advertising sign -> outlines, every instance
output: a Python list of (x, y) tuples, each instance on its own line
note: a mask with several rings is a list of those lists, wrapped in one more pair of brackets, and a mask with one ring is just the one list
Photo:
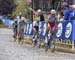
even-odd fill
[(29, 35), (32, 35), (33, 34), (32, 27), (33, 29), (33, 24), (31, 22), (29, 25)]
[(71, 36), (72, 32), (72, 23), (68, 22), (70, 23), (67, 23), (65, 31), (65, 37), (68, 38)]
[(55, 28), (54, 31), (54, 38), (60, 38), (64, 39), (64, 33), (65, 23), (63, 22), (59, 22)]
[(58, 32), (57, 30), (56, 37), (61, 37), (63, 30), (63, 24), (61, 23), (60, 22), (57, 26)]

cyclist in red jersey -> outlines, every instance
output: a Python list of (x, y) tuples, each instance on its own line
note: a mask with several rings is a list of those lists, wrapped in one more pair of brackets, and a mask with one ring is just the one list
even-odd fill
[(56, 12), (53, 8), (50, 12), (50, 16), (48, 17), (48, 21), (47, 22), (51, 30), (53, 30), (57, 19), (56, 14)]
[[(56, 12), (54, 9), (52, 9), (48, 18), (47, 23), (47, 27), (45, 39), (45, 48), (46, 46), (45, 50), (47, 51), (49, 47), (50, 48), (53, 49), (50, 51), (54, 52), (55, 48), (55, 44), (52, 36), (53, 36), (53, 34), (56, 22), (57, 21)], [(52, 44), (54, 47), (51, 48)], [(47, 35), (51, 34), (50, 35), (50, 36)]]

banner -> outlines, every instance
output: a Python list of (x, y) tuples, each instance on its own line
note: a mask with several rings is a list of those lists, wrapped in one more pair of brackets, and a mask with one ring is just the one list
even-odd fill
[(64, 35), (66, 40), (68, 39), (71, 40), (75, 40), (75, 20), (67, 22), (66, 26), (65, 27), (65, 32), (64, 33), (66, 34)]
[(11, 25), (15, 22), (13, 20), (7, 19), (1, 19), (5, 25)]
[(60, 38), (66, 40), (75, 40), (75, 20), (71, 21), (67, 21), (59, 22), (57, 25), (57, 29), (54, 30), (54, 38)]
[[(55, 38), (59, 38), (65, 40), (75, 40), (75, 20), (71, 21), (63, 21), (58, 23), (55, 27), (53, 37)], [(46, 34), (47, 26), (46, 27), (46, 22), (39, 22), (39, 34), (40, 38), (44, 38)], [(33, 26), (33, 23), (30, 22), (26, 23), (25, 28), (24, 34), (25, 33), (27, 35), (33, 35), (33, 28), (32, 30)], [(50, 34), (47, 35), (50, 37)]]
[(29, 35), (33, 35), (33, 23), (31, 23), (33, 22), (29, 23)]
[(60, 38), (64, 39), (64, 29), (66, 24), (64, 22), (60, 22), (56, 25), (58, 26), (55, 26), (54, 34), (54, 38)]
[(39, 25), (39, 34), (40, 38), (44, 38), (46, 33), (46, 22), (42, 21), (44, 22), (40, 22)]
[(26, 23), (25, 26), (25, 30), (24, 32), (27, 36), (29, 32), (29, 23)]
[(33, 25), (33, 23), (31, 22), (27, 22), (25, 25), (25, 27), (24, 34), (29, 35), (33, 35), (33, 29), (32, 31)]

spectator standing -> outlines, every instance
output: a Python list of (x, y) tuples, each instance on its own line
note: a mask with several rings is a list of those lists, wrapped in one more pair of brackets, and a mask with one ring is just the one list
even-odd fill
[(71, 14), (73, 10), (72, 9), (68, 4), (69, 3), (64, 2), (63, 5), (65, 8), (64, 13), (63, 11), (64, 16), (64, 20), (69, 20), (70, 14), (70, 12)]
[(62, 21), (64, 20), (64, 16), (62, 11), (60, 12), (59, 13), (59, 19), (57, 20)]
[(70, 15), (70, 20), (75, 20), (75, 4), (73, 5), (72, 6), (73, 11)]

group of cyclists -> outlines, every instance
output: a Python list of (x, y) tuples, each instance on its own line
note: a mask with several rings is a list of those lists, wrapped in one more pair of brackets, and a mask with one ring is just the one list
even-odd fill
[[(66, 10), (58, 12), (54, 9), (50, 10), (50, 13), (48, 15), (48, 19), (46, 20), (44, 16), (44, 14), (43, 14), (41, 9), (36, 10), (38, 11), (33, 11), (33, 29), (32, 27), (33, 31), (33, 34), (32, 43), (34, 47), (38, 45), (39, 48), (40, 46), (40, 41), (39, 36), (40, 38), (39, 31), (39, 23), (45, 21), (46, 22), (46, 26), (45, 39), (44, 41), (45, 45), (44, 43), (45, 49), (47, 52), (49, 48), (51, 48), (52, 45), (53, 47), (52, 48), (52, 52), (56, 51), (55, 50), (55, 40), (53, 38), (54, 29), (56, 28), (57, 32), (58, 30), (57, 24), (59, 21), (63, 21), (63, 20), (67, 21), (71, 20), (75, 20), (75, 5), (69, 5), (69, 4), (65, 2), (64, 1), (63, 6), (65, 9)], [(22, 16), (20, 20), (18, 18), (18, 21), (16, 17), (13, 24), (14, 37), (16, 42), (17, 34), (19, 38), (19, 42), (22, 41), (23, 43), (24, 39), (24, 36), (23, 31), (24, 33), (25, 20)], [(48, 34), (50, 34), (50, 37), (49, 35), (50, 38), (48, 38)]]
[[(49, 16), (48, 15), (48, 20), (46, 22), (44, 16), (41, 12), (43, 12), (39, 9), (38, 8), (36, 15), (37, 16), (34, 16), (33, 26), (33, 30), (36, 32), (34, 32), (33, 41), (34, 46), (36, 46), (36, 44), (39, 44), (38, 48), (39, 46), (40, 48), (39, 39), (39, 35), (40, 37), (39, 32), (39, 23), (45, 21), (46, 23), (46, 28), (47, 26), (45, 34), (45, 39), (44, 44), (45, 42), (46, 51), (49, 49), (47, 48), (51, 46), (50, 43), (51, 45), (50, 41), (51, 42), (53, 37), (52, 36), (55, 26), (56, 22), (57, 22), (56, 11), (53, 9), (51, 10)], [(51, 35), (49, 39), (48, 40), (48, 35), (50, 32), (50, 36)], [(41, 26), (41, 28), (42, 28), (42, 27)]]
[[(58, 12), (54, 9), (50, 10), (50, 12), (48, 16), (48, 19), (46, 20), (44, 19), (44, 15), (43, 15), (41, 10), (39, 9), (35, 12), (37, 12), (34, 17), (33, 26), (33, 30), (36, 31), (33, 37), (33, 42), (35, 43), (33, 43), (35, 47), (37, 43), (38, 45), (38, 40), (39, 42), (38, 37), (39, 35), (40, 37), (39, 32), (39, 22), (45, 21), (46, 23), (46, 27), (45, 38), (44, 43), (45, 41), (45, 45), (43, 45), (47, 48), (45, 49), (47, 52), (48, 48), (52, 48), (52, 52), (54, 52), (55, 48), (55, 41), (53, 37), (55, 27), (58, 32), (58, 27), (57, 26), (58, 22), (63, 21), (70, 21), (75, 20), (75, 4), (71, 5), (70, 5), (66, 2), (65, 1), (62, 5), (64, 9), (62, 12), (62, 10), (59, 12)], [(48, 38), (48, 34), (50, 33), (50, 37), (49, 35), (50, 38)], [(42, 19), (42, 20), (41, 21), (41, 19)], [(41, 26), (41, 28), (42, 28), (42, 27)]]

